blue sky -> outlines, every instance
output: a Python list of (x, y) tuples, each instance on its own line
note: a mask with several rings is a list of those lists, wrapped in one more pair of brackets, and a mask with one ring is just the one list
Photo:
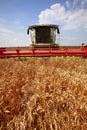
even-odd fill
[(87, 0), (42, 0), (0, 0), (0, 46), (28, 46), (30, 43), (30, 39), (26, 32), (27, 32), (27, 27), (34, 24), (58, 24), (60, 28), (60, 40), (58, 41), (60, 44), (61, 45), (81, 45), (81, 43), (85, 42), (87, 45)]

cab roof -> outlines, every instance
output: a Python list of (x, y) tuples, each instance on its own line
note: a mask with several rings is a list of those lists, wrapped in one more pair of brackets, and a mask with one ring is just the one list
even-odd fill
[(42, 27), (49, 27), (53, 28), (58, 29), (58, 25), (50, 24), (37, 24), (39, 25), (35, 25), (29, 26), (29, 29), (32, 29)]

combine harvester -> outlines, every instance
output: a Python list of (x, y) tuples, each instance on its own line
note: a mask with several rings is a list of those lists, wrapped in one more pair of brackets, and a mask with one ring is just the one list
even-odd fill
[(37, 25), (29, 26), (28, 30), (27, 31), (27, 35), (28, 33), (31, 37), (32, 44), (30, 45), (32, 46), (27, 47), (24, 49), (20, 47), (21, 48), (17, 48), (17, 47), (13, 49), (9, 48), (11, 49), (5, 48), (0, 48), (0, 58), (11, 57), (20, 57), (24, 56), (28, 57), (26, 56), (37, 57), (35, 56), (40, 57), (38, 56), (42, 57), (59, 56), (65, 56), (63, 57), (70, 56), (80, 56), (86, 58), (87, 58), (87, 45), (83, 46), (75, 47), (76, 46), (68, 47), (64, 46), (60, 47), (57, 43), (56, 45), (56, 39), (57, 35), (61, 34), (60, 33), (59, 30), (59, 26), (57, 25), (53, 25), (49, 24), (47, 25)]

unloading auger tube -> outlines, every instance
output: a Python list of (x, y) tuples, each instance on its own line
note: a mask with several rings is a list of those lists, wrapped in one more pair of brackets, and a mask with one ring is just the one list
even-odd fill
[(27, 32), (27, 33), (31, 39), (31, 46), (29, 43), (29, 46), (25, 47), (1, 47), (0, 50), (0, 58), (13, 57), (19, 57), (19, 58), (23, 56), (24, 57), (30, 56), (31, 57), (37, 57), (35, 56), (40, 57), (38, 56), (42, 57), (59, 56), (59, 57), (62, 56), (66, 57), (67, 56), (80, 56), (86, 58), (87, 58), (87, 45), (83, 44), (80, 46), (62, 46), (60, 47), (58, 43), (56, 43), (57, 40), (60, 34), (59, 27), (58, 25), (48, 24), (46, 25), (33, 25), (28, 27)]

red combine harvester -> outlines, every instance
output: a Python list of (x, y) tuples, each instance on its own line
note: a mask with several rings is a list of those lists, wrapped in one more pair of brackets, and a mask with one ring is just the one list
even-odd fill
[(49, 56), (47, 57), (54, 56), (80, 56), (86, 58), (87, 58), (87, 46), (82, 44), (82, 46), (76, 47), (75, 46), (69, 47), (61, 47), (57, 44), (56, 43), (56, 36), (60, 34), (59, 30), (59, 26), (57, 25), (53, 25), (49, 24), (47, 25), (37, 25), (29, 26), (28, 30), (27, 31), (27, 35), (28, 33), (31, 37), (32, 45), (28, 47), (24, 49), (20, 47), (21, 48), (17, 48), (17, 47), (13, 49), (9, 48), (11, 49), (5, 48), (0, 48), (0, 58), (11, 57), (16, 57), (29, 56), (33, 56), (33, 57), (37, 56), (40, 57), (38, 56), (44, 57)]

